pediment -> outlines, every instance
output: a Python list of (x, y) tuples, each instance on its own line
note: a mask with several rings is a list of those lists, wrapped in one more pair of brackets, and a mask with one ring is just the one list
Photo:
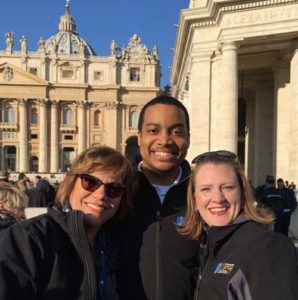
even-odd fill
[(9, 63), (2, 63), (4, 64), (0, 64), (0, 84), (10, 84), (15, 85), (19, 84), (26, 85), (26, 84), (31, 85), (48, 85), (48, 81), (45, 80), (37, 76), (25, 71), (14, 65)]

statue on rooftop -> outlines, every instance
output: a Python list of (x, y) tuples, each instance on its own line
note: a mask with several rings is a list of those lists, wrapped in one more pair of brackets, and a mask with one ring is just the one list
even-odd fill
[(21, 46), (21, 51), (23, 52), (27, 52), (27, 40), (23, 34), (20, 40)]
[(14, 36), (13, 32), (7, 32), (5, 33), (6, 43), (6, 51), (11, 52), (12, 52), (13, 48), (13, 34)]
[(113, 39), (112, 42), (110, 46), (111, 54), (109, 55), (114, 56), (116, 55), (117, 45), (115, 41)]

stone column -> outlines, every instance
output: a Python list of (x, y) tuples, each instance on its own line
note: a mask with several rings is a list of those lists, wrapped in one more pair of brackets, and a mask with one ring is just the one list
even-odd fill
[[(119, 149), (119, 139), (116, 134), (119, 134), (119, 123), (123, 121), (118, 119), (118, 115), (117, 102), (115, 101), (113, 102), (108, 103), (104, 110), (104, 127), (108, 128), (109, 132), (110, 133), (105, 136), (104, 142), (108, 145), (116, 149)], [(121, 130), (120, 133), (121, 135)]]
[(39, 113), (40, 111), (39, 122), (39, 172), (47, 172), (48, 170), (48, 142), (47, 144), (48, 139), (47, 120), (48, 115), (47, 108), (47, 101), (46, 99), (42, 99), (41, 101), (40, 99), (40, 108)]
[(28, 129), (27, 106), (27, 102), (24, 98), (19, 101), (20, 122), (19, 142), (20, 148), (19, 146), (20, 151), (19, 156), (19, 171), (21, 172), (25, 172), (29, 171), (28, 164), (29, 159), (28, 154)]
[(219, 145), (223, 149), (232, 151), (237, 153), (238, 133), (238, 68), (237, 51), (237, 47), (235, 42), (228, 42), (222, 44), (222, 85), (221, 92), (222, 90), (221, 101), (221, 109), (218, 116), (220, 119), (220, 127), (221, 137)]
[(190, 117), (190, 138), (191, 140), (187, 158), (191, 161), (196, 155), (210, 150), (210, 96), (211, 84), (210, 80), (211, 66), (211, 52), (195, 52), (192, 56), (192, 60), (191, 73), (189, 77), (189, 97), (191, 100), (187, 107)]
[(274, 130), (273, 139), (273, 173), (278, 175), (278, 177), (285, 178), (290, 178), (288, 173), (291, 164), (290, 159), (289, 151), (292, 139), (290, 135), (290, 123), (289, 116), (291, 113), (291, 108), (290, 103), (291, 101), (290, 86), (288, 83), (290, 82), (289, 75), (290, 77), (290, 72), (288, 63), (278, 63), (274, 69), (274, 105), (273, 126)]
[(294, 181), (297, 185), (298, 179), (298, 122), (298, 117), (297, 119), (298, 113), (298, 47), (297, 47), (293, 54), (291, 61), (290, 80), (291, 88), (290, 119), (290, 124), (291, 122), (290, 129), (291, 142), (290, 149), (290, 157), (289, 180)]
[(84, 101), (80, 101), (76, 102), (78, 103), (78, 154), (85, 150), (86, 149), (87, 133), (86, 128), (87, 130), (86, 121), (86, 107), (87, 101), (83, 100)]
[(264, 81), (259, 81), (256, 85), (255, 98), (256, 96), (255, 109), (255, 122), (254, 126), (255, 130), (254, 149), (254, 179), (257, 183), (257, 185), (263, 184), (265, 179), (266, 175), (270, 174), (275, 175), (272, 168), (273, 146), (273, 118), (274, 88), (272, 80), (264, 78)]
[(51, 103), (51, 146), (50, 161), (51, 159), (50, 168), (50, 172), (53, 173), (57, 173), (59, 169), (59, 138), (58, 127), (59, 123), (58, 118), (58, 108), (59, 104), (58, 101), (54, 100)]

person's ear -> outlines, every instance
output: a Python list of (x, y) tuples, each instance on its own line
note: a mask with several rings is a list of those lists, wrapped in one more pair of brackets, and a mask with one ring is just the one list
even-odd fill
[(138, 131), (137, 137), (138, 139), (137, 138), (138, 144), (139, 148), (140, 147), (141, 141), (141, 131)]
[(0, 201), (0, 209), (5, 209), (5, 202), (4, 201)]

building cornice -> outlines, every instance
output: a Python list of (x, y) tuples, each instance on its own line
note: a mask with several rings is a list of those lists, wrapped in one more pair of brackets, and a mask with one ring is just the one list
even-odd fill
[(173, 84), (177, 84), (177, 71), (185, 62), (187, 54), (192, 49), (189, 49), (192, 38), (196, 29), (201, 28), (206, 28), (215, 27), (219, 25), (224, 14), (246, 11), (255, 11), (260, 9), (280, 6), (290, 4), (297, 4), (298, 0), (261, 0), (257, 1), (249, 0), (210, 0), (205, 7), (186, 9), (182, 10), (180, 14), (179, 25), (176, 40), (176, 48), (174, 54), (172, 67), (171, 80), (170, 80)]
[[(227, 12), (229, 13), (238, 11), (242, 11), (254, 9), (263, 8), (294, 3), (298, 3), (298, 0), (270, 0), (250, 1), (246, 1), (246, 3), (242, 0), (243, 1), (235, 0), (235, 4), (231, 5), (231, 1), (209, 1), (210, 4), (206, 11), (199, 12), (201, 9), (191, 9), (189, 12), (185, 10), (185, 20), (190, 19), (194, 16), (197, 20), (198, 16), (198, 12), (203, 15), (202, 16), (199, 22), (192, 22), (190, 26), (192, 28), (208, 27), (213, 26), (217, 26), (223, 14)], [(204, 17), (207, 13), (208, 17)]]

